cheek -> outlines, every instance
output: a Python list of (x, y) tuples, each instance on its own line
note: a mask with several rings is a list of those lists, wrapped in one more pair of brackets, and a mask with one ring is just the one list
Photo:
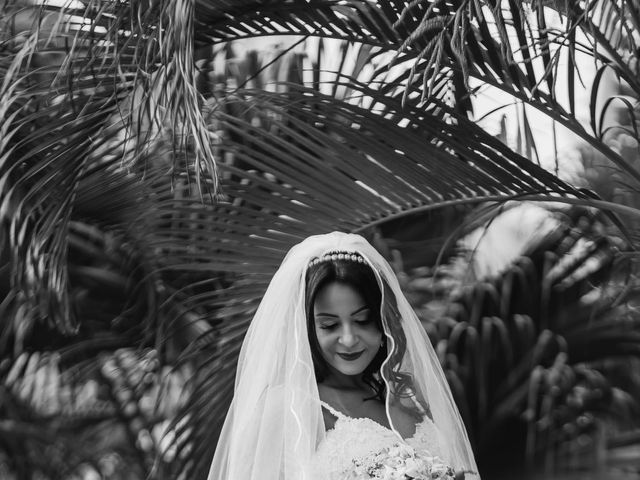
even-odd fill
[(316, 328), (316, 336), (321, 352), (326, 352), (330, 350), (331, 346), (334, 342), (331, 334), (327, 334), (323, 329)]
[(376, 329), (368, 329), (361, 333), (361, 338), (366, 339), (366, 342), (371, 345), (378, 345), (381, 343), (383, 335), (382, 332)]

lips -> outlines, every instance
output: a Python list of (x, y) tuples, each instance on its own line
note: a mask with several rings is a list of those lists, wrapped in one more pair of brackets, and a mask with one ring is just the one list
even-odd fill
[(364, 350), (363, 350), (359, 352), (349, 353), (344, 353), (336, 352), (338, 356), (347, 361), (353, 361), (359, 358), (364, 352)]

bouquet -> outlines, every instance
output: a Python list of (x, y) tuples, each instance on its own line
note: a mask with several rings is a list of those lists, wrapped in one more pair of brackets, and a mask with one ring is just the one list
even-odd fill
[(353, 467), (344, 472), (343, 479), (348, 480), (368, 480), (372, 479), (387, 480), (455, 480), (455, 473), (452, 467), (446, 464), (438, 457), (416, 452), (412, 447), (406, 444), (396, 444), (381, 450), (353, 460)]

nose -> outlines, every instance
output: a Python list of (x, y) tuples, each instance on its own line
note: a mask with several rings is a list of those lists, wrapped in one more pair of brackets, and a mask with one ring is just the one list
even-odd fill
[(358, 337), (349, 326), (345, 326), (342, 331), (340, 336), (339, 341), (343, 346), (347, 348), (351, 348), (358, 343)]

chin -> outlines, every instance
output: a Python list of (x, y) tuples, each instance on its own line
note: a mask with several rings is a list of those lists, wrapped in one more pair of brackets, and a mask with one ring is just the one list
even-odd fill
[(349, 376), (361, 376), (365, 369), (351, 369), (341, 368), (337, 370), (344, 375)]
[(364, 364), (358, 365), (334, 365), (335, 369), (344, 375), (351, 376), (358, 376), (362, 375), (368, 365), (368, 363)]

